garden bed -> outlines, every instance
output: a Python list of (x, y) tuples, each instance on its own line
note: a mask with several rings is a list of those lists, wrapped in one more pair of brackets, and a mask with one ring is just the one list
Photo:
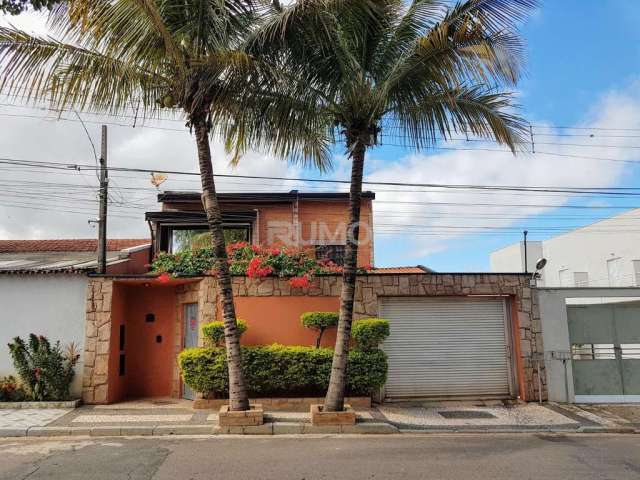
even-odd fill
[(82, 400), (76, 399), (78, 400), (60, 401), (30, 401), (8, 402), (0, 402), (0, 410), (7, 409), (60, 409), (75, 408), (79, 406)]

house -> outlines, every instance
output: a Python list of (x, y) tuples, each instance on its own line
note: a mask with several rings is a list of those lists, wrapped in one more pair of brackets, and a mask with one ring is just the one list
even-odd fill
[[(542, 349), (536, 301), (525, 274), (456, 274), (438, 273), (420, 267), (376, 268), (357, 276), (354, 317), (382, 316), (391, 322), (391, 334), (383, 346), (389, 358), (389, 378), (381, 397), (387, 400), (443, 397), (536, 399), (544, 396), (544, 366), (536, 370), (532, 357)], [(205, 273), (199, 276), (166, 278), (143, 275), (92, 275), (88, 287), (86, 357), (83, 398), (86, 403), (111, 403), (138, 397), (196, 398), (182, 382), (176, 359), (182, 349), (203, 344), (201, 325), (222, 318), (215, 276)], [(343, 263), (348, 204), (347, 193), (309, 193), (293, 191), (285, 193), (228, 193), (219, 196), (227, 242), (243, 241), (264, 246), (284, 246), (312, 250), (316, 258)], [(237, 316), (246, 322), (249, 328), (240, 341), (245, 345), (278, 343), (288, 345), (315, 345), (315, 333), (300, 324), (300, 314), (309, 311), (338, 311), (342, 277), (338, 273), (315, 276), (308, 288), (293, 287), (286, 278), (253, 278), (237, 275), (231, 278)], [(191, 192), (165, 192), (157, 195), (162, 208), (145, 214), (151, 226), (153, 251), (179, 252), (184, 249), (209, 244), (206, 221), (199, 194)], [(359, 266), (371, 265), (374, 253), (372, 204), (375, 194), (368, 192), (363, 195)], [(322, 346), (335, 344), (335, 330), (323, 335)]]
[[(63, 240), (0, 240), (0, 337), (4, 343), (0, 347), (0, 377), (15, 373), (6, 343), (16, 336), (26, 337), (31, 333), (44, 335), (52, 340), (60, 340), (64, 346), (73, 341), (80, 353), (84, 347), (85, 331), (86, 289), (89, 281), (86, 274), (96, 269), (97, 240), (87, 239), (67, 239)], [(107, 271), (111, 274), (132, 274), (144, 272), (149, 261), (149, 239), (114, 239), (107, 242)], [(77, 396), (81, 393), (83, 365), (81, 357), (72, 393)]]
[(525, 256), (527, 259), (527, 270), (533, 273), (537, 259), (546, 258), (548, 263), (542, 272), (538, 285), (544, 287), (621, 287), (640, 286), (640, 229), (636, 228), (640, 219), (640, 209), (633, 209), (620, 214), (542, 241), (528, 241), (526, 248), (526, 256), (524, 242), (515, 243), (492, 253), (490, 257), (492, 272), (502, 272), (525, 271)]
[[(343, 264), (348, 216), (349, 193), (308, 193), (295, 190), (285, 193), (266, 192), (262, 193), (219, 193), (218, 197), (224, 224), (226, 242), (242, 241), (267, 247), (282, 246), (313, 250), (317, 258), (330, 260), (339, 265)], [(146, 212), (146, 220), (150, 223), (153, 234), (153, 250), (173, 253), (201, 242), (208, 229), (200, 194), (195, 192), (184, 192), (168, 191), (158, 194), (158, 200), (161, 204), (161, 211)], [(363, 192), (362, 197), (358, 263), (361, 267), (374, 264), (374, 247), (372, 201), (376, 198), (373, 192)]]

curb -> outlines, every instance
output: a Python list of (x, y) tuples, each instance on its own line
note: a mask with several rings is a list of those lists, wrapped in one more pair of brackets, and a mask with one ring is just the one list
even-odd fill
[(36, 427), (9, 429), (0, 429), (0, 438), (31, 437), (64, 437), (72, 436), (113, 437), (136, 436), (227, 435), (289, 435), (312, 434), (371, 434), (376, 435), (399, 434), (494, 434), (498, 433), (521, 434), (541, 433), (550, 434), (640, 434), (640, 429), (628, 427), (613, 428), (585, 426), (577, 428), (501, 428), (497, 427), (489, 428), (470, 427), (445, 429), (441, 428), (399, 428), (388, 423), (366, 422), (345, 426), (314, 426), (309, 423), (291, 422), (269, 422), (262, 425), (241, 427), (237, 426), (222, 427), (215, 425), (174, 425), (146, 426), (122, 426), (68, 427), (64, 426)]
[(210, 435), (231, 434), (254, 435), (312, 434), (396, 434), (400, 431), (394, 426), (384, 423), (366, 422), (349, 426), (314, 426), (308, 423), (282, 422), (270, 422), (255, 426), (236, 426), (222, 427), (215, 425), (174, 425), (146, 426), (105, 426), (83, 427), (53, 426), (21, 428), (15, 429), (0, 429), (0, 437), (47, 437), (70, 436), (84, 436), (107, 437), (130, 436)]

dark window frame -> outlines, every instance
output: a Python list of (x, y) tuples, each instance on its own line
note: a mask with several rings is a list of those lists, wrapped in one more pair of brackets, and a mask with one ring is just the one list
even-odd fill
[[(158, 228), (160, 229), (160, 241), (159, 250), (165, 252), (173, 253), (173, 231), (178, 230), (200, 230), (207, 231), (209, 226), (205, 223), (198, 223), (194, 224), (160, 224)], [(253, 222), (242, 221), (244, 222), (223, 222), (223, 229), (243, 229), (247, 231), (247, 242), (251, 244), (253, 241), (254, 226)]]
[(345, 244), (334, 244), (330, 245), (315, 245), (315, 254), (317, 260), (329, 260), (337, 265), (342, 266), (344, 265), (344, 258), (345, 254), (346, 246)]

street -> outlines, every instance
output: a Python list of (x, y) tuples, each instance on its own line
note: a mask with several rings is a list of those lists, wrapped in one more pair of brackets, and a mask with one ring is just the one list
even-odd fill
[(156, 438), (11, 439), (0, 440), (0, 479), (100, 480), (105, 479), (155, 480), (210, 479), (310, 480), (321, 479), (465, 479), (557, 479), (568, 480), (609, 479), (613, 480), (636, 479), (640, 477), (640, 435), (590, 435), (512, 434), (474, 435), (451, 434), (447, 435), (412, 435), (373, 437), (360, 436), (346, 437), (276, 437)]

